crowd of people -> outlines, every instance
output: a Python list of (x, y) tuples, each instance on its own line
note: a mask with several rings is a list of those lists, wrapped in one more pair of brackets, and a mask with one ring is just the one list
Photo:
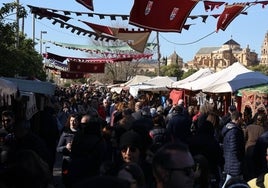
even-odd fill
[(258, 187), (268, 187), (268, 171), (266, 154), (268, 154), (268, 124), (266, 110), (261, 108), (255, 115), (247, 107), (244, 112), (239, 112), (235, 105), (230, 105), (227, 112), (223, 117), (218, 114), (213, 103), (206, 102), (199, 106), (187, 106), (181, 98), (176, 104), (169, 97), (151, 93), (146, 93), (135, 98), (125, 91), (119, 94), (78, 85), (65, 88), (57, 88), (55, 95), (46, 98), (45, 107), (41, 110), (31, 119), (27, 120), (17, 113), (20, 110), (12, 108), (3, 109), (0, 133), (0, 187), (15, 188), (19, 187), (38, 188), (52, 188), (58, 187), (53, 180), (53, 168), (56, 154), (59, 153), (62, 157), (61, 176), (63, 184), (67, 188), (93, 187), (156, 188), (203, 188)]

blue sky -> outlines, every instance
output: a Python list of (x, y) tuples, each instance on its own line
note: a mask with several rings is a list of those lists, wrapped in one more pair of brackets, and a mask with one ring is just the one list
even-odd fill
[[(211, 16), (208, 17), (205, 23), (199, 18), (193, 20), (187, 19), (186, 24), (193, 24), (188, 30), (184, 30), (180, 33), (172, 33), (160, 32), (160, 51), (162, 56), (169, 56), (175, 51), (183, 58), (184, 62), (192, 60), (197, 51), (203, 47), (216, 47), (220, 46), (231, 38), (240, 44), (242, 48), (246, 48), (249, 44), (249, 48), (259, 54), (260, 58), (261, 48), (265, 35), (268, 30), (268, 22), (266, 21), (268, 17), (268, 5), (263, 9), (259, 3), (255, 5), (250, 7), (246, 10), (249, 15), (240, 15), (232, 21), (225, 31), (219, 31), (210, 35), (216, 29), (217, 19)], [(91, 44), (90, 38), (81, 35), (77, 35), (66, 29), (61, 29), (58, 24), (53, 25), (51, 21), (45, 18), (41, 20), (36, 19), (35, 26), (35, 37), (40, 39), (40, 31), (47, 31), (47, 34), (43, 34), (43, 39), (58, 42), (77, 44)], [(135, 0), (93, 0), (95, 13), (112, 14), (129, 14)], [(51, 0), (20, 0), (20, 3), (24, 5), (24, 6), (29, 5), (53, 9), (75, 11), (88, 12), (92, 12), (74, 0), (59, 0), (55, 1)], [(101, 21), (98, 17), (74, 17), (72, 14), (74, 21), (80, 19), (97, 24), (115, 27), (135, 27), (128, 24), (128, 21), (123, 21), (119, 19), (112, 21), (108, 18)], [(48, 43), (43, 45), (43, 52), (48, 45), (47, 51), (53, 53), (64, 56), (87, 57), (88, 54), (78, 51), (68, 50)], [(224, 5), (212, 12), (205, 12), (203, 2), (199, 2), (190, 15), (204, 15), (219, 14), (224, 10)], [(29, 38), (33, 38), (33, 19), (30, 13), (25, 21), (25, 32)], [(87, 26), (77, 21), (73, 24), (88, 30), (92, 30)], [(156, 33), (153, 31), (148, 41), (149, 42), (155, 41)], [(230, 4), (234, 2), (238, 3), (243, 2), (253, 2), (251, 1), (241, 1), (225, 0)], [(40, 48), (38, 43), (35, 48), (38, 52)], [(3, 0), (4, 3), (11, 2), (7, 0)]]

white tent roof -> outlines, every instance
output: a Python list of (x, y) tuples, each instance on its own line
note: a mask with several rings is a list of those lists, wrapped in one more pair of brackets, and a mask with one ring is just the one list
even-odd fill
[(168, 91), (167, 85), (168, 86), (170, 86), (174, 81), (175, 80), (167, 76), (157, 76), (151, 79), (136, 85), (133, 85), (129, 86), (129, 91), (132, 96), (136, 97), (138, 94), (138, 93), (140, 90), (145, 91)]
[(142, 83), (147, 84), (151, 84), (157, 86), (168, 86), (173, 85), (171, 84), (177, 80), (172, 79), (171, 77), (165, 76), (157, 76), (153, 78)]
[(152, 78), (150, 77), (141, 75), (137, 75), (130, 80), (125, 83), (124, 83), (119, 86), (126, 86), (135, 85), (146, 81)]
[(200, 69), (196, 72), (193, 74), (182, 80), (177, 81), (172, 83), (171, 88), (177, 88), (177, 86), (183, 84), (188, 83), (194, 81), (203, 77), (205, 77), (214, 73), (214, 71), (209, 68), (202, 68)]
[(49, 82), (45, 82), (36, 80), (28, 80), (13, 78), (5, 77), (4, 79), (8, 80), (17, 85), (19, 90), (22, 91), (26, 91), (30, 92), (43, 94), (48, 95), (54, 95), (56, 87), (56, 85), (52, 83)]
[(250, 72), (252, 72), (252, 71), (243, 66), (241, 63), (237, 62), (230, 66), (220, 71), (215, 73), (188, 83), (182, 84), (177, 86), (177, 88), (179, 88), (191, 90), (195, 91), (199, 90), (203, 90), (205, 88), (211, 87), (212, 85), (219, 84), (226, 82), (227, 82), (233, 79), (238, 75)]
[(251, 72), (243, 73), (238, 75), (231, 79), (226, 78), (226, 80), (219, 80), (214, 83), (214, 84), (208, 87), (201, 89), (205, 92), (218, 93), (230, 92), (234, 92), (242, 88), (268, 83), (268, 76), (265, 75), (259, 72), (255, 72), (253, 71)]

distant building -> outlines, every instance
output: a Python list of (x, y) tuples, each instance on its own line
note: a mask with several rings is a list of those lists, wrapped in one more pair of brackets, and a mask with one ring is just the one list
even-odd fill
[(265, 35), (263, 43), (261, 47), (261, 55), (260, 64), (264, 65), (268, 65), (268, 31)]
[(157, 71), (158, 66), (157, 63), (139, 63), (137, 67), (136, 68), (136, 74), (144, 75), (145, 74), (150, 72), (154, 73), (158, 72)]
[(174, 50), (173, 54), (170, 55), (167, 59), (167, 65), (179, 65), (181, 68), (183, 65), (183, 60)]
[(200, 68), (212, 68), (216, 71), (226, 68), (236, 62), (239, 62), (246, 66), (249, 66), (258, 64), (258, 54), (253, 51), (250, 50), (249, 46), (243, 49), (241, 48), (239, 43), (238, 43), (232, 39), (230, 39), (230, 40), (226, 42), (220, 47), (206, 47), (202, 48), (197, 52), (192, 61), (188, 62), (186, 66), (189, 68), (199, 69)]

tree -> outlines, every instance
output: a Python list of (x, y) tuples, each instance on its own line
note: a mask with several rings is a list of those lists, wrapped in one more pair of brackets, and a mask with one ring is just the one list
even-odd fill
[(266, 65), (258, 65), (254, 66), (248, 68), (253, 71), (257, 71), (262, 73), (266, 75), (268, 75), (268, 66)]
[(172, 65), (163, 66), (162, 65), (160, 69), (161, 75), (172, 77), (177, 77), (177, 80), (180, 80), (184, 72), (185, 71), (181, 70), (180, 66), (177, 64), (170, 64)]
[(13, 15), (12, 13), (16, 10), (18, 10), (17, 14), (20, 19), (27, 16), (25, 8), (21, 6), (16, 3), (6, 3), (0, 10), (0, 60), (1, 58), (0, 65), (0, 76), (11, 77), (20, 76), (29, 77), (33, 77), (37, 78), (41, 80), (46, 80), (46, 75), (43, 69), (42, 57), (39, 53), (35, 51), (33, 41), (26, 38), (27, 36), (21, 33), (17, 34), (17, 24), (13, 19), (13, 23), (8, 21), (12, 19), (8, 19), (9, 16)]

